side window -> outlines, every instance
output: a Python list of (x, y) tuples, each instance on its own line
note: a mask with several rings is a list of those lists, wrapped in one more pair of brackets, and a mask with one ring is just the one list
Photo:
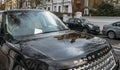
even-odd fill
[(75, 24), (78, 24), (79, 23), (78, 19), (75, 19)]
[(117, 23), (114, 23), (111, 25), (116, 26), (117, 26)]
[(118, 21), (117, 26), (120, 27), (120, 22), (119, 23)]
[(118, 23), (113, 23), (113, 26), (119, 26), (120, 28), (120, 22), (116, 22)]
[(74, 23), (74, 19), (69, 19), (70, 24), (71, 23)]

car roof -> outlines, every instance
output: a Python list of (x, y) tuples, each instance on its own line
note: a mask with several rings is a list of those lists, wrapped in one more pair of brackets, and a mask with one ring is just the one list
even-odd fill
[(46, 10), (36, 9), (15, 9), (13, 10), (1, 10), (0, 13), (7, 12), (14, 12), (19, 11), (17, 12), (22, 11), (41, 11), (41, 12)]

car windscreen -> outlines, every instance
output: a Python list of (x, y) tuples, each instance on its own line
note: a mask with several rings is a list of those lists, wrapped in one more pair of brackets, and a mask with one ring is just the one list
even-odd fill
[(11, 35), (16, 36), (32, 35), (42, 33), (52, 32), (59, 31), (63, 30), (68, 29), (63, 23), (60, 19), (53, 14), (49, 12), (41, 11), (20, 11), (18, 12), (7, 12), (6, 16), (7, 30)]

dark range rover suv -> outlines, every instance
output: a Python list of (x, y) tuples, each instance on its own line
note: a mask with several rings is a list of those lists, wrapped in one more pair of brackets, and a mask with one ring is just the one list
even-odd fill
[(113, 54), (112, 46), (103, 39), (84, 33), (77, 32), (69, 30), (63, 23), (63, 22), (54, 15), (51, 13), (46, 11), (40, 10), (12, 10), (8, 11), (1, 11), (0, 14), (1, 21), (0, 36), (0, 70), (116, 70), (118, 66), (117, 61), (114, 57)]

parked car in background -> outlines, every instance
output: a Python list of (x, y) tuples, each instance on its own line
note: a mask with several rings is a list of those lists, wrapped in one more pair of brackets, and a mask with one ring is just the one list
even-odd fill
[(120, 38), (120, 22), (115, 22), (113, 23), (108, 25), (104, 25), (103, 27), (103, 31), (102, 29), (103, 34), (107, 36), (111, 39), (118, 38)]
[(63, 23), (60, 19), (53, 14), (47, 11), (41, 10), (35, 10), (31, 9), (33, 10), (13, 10), (1, 11), (0, 13), (1, 21), (3, 22), (0, 22), (1, 26), (0, 31), (0, 70), (114, 70), (118, 69), (118, 63), (117, 59), (115, 59), (111, 45), (105, 40), (94, 36), (90, 34), (86, 33), (77, 32), (69, 29)]
[(71, 29), (74, 30), (76, 30), (88, 33), (99, 34), (100, 32), (100, 27), (91, 23), (87, 20), (85, 19), (75, 18), (71, 18), (67, 20), (65, 24)]

